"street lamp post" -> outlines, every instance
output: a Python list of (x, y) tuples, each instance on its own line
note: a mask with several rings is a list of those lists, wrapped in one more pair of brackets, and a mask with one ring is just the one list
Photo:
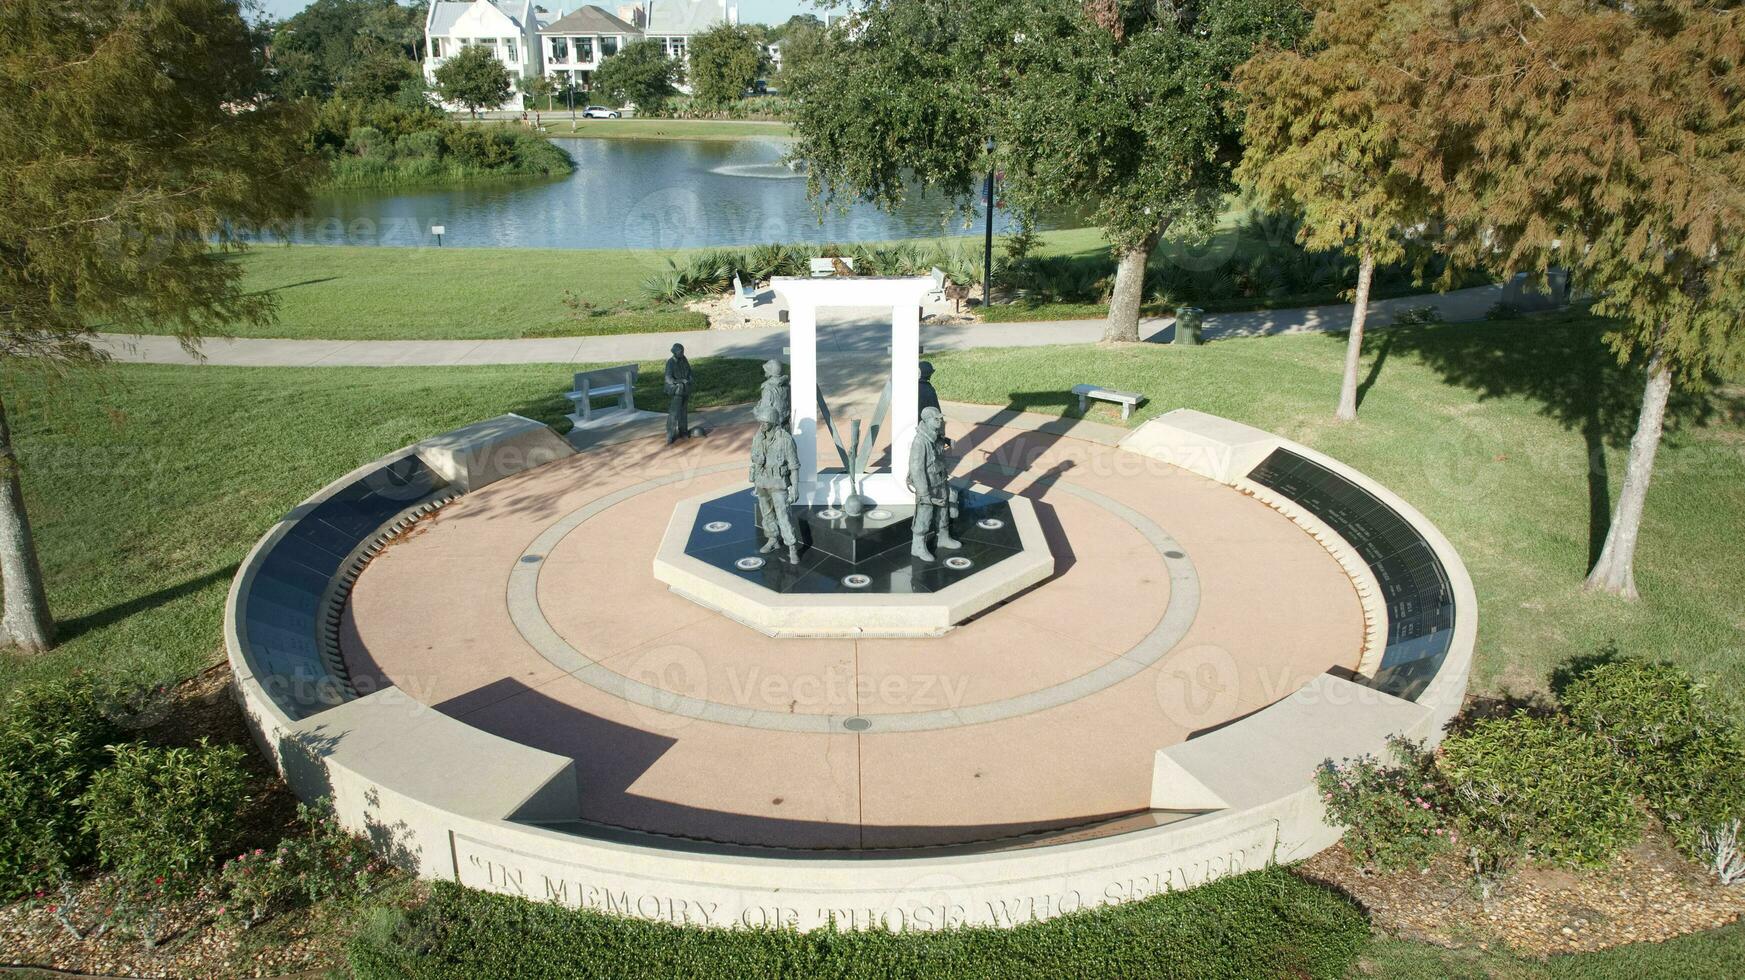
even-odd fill
[(991, 301), (991, 283), (993, 268), (993, 247), (995, 192), (995, 181), (996, 177), (992, 155), (995, 149), (995, 140), (990, 136), (986, 142), (986, 149), (989, 156), (989, 171), (986, 179), (984, 204), (986, 212), (986, 225), (984, 257), (983, 310), (989, 309)]

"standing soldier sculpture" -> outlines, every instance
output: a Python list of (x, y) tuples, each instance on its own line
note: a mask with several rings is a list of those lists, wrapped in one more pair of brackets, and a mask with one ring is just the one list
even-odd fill
[(769, 553), (786, 544), (789, 563), (797, 565), (799, 560), (799, 541), (790, 512), (791, 502), (796, 498), (797, 484), (800, 469), (796, 443), (791, 433), (781, 426), (778, 410), (760, 403), (753, 412), (760, 426), (752, 441), (750, 478), (758, 504), (759, 520), (768, 539), (759, 552)]
[(688, 421), (688, 406), (693, 380), (693, 374), (682, 344), (675, 343), (671, 349), (672, 355), (666, 362), (664, 376), (664, 391), (670, 397), (667, 425), (667, 441), (669, 445), (678, 439), (691, 437)]
[(932, 364), (927, 361), (920, 361), (918, 366), (919, 372), (919, 378), (917, 404), (918, 414), (928, 408), (940, 410), (940, 404), (937, 392), (931, 380), (935, 370)]
[(759, 405), (768, 406), (774, 410), (778, 419), (776, 424), (785, 427), (789, 424), (791, 413), (791, 394), (788, 380), (782, 373), (782, 366), (779, 361), (769, 360), (763, 364), (765, 379), (762, 384)]
[(917, 431), (911, 448), (908, 484), (916, 496), (913, 530), (912, 555), (925, 561), (935, 561), (935, 555), (928, 547), (927, 536), (935, 532), (938, 547), (957, 550), (962, 545), (952, 537), (950, 529), (952, 490), (948, 481), (948, 464), (941, 445), (944, 428), (943, 418), (938, 408), (926, 408), (921, 413)]

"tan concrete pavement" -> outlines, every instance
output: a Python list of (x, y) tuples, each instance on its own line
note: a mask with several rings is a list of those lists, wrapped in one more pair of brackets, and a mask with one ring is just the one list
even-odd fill
[[(1364, 635), (1361, 610), (1349, 580), (1331, 556), (1288, 519), (1234, 490), (1096, 442), (1055, 433), (952, 424), (964, 476), (1030, 496), (1046, 514), (1058, 567), (1052, 580), (941, 638), (921, 640), (774, 640), (666, 592), (649, 569), (675, 502), (719, 487), (724, 493), (743, 485), (737, 471), (702, 476), (705, 467), (744, 458), (751, 430), (733, 426), (677, 448), (646, 439), (566, 459), (462, 498), (375, 559), (353, 591), (342, 646), (355, 677), (396, 684), (417, 700), (495, 734), (576, 759), (584, 820), (650, 832), (747, 844), (810, 848), (894, 847), (979, 841), (1074, 825), (1147, 807), (1153, 752), (1280, 698), (1331, 667), (1355, 667)], [(1171, 601), (1161, 557), (1126, 518), (1050, 481), (1102, 494), (1163, 527), (1190, 556), (1199, 574), (1199, 611), (1187, 635), (1161, 660), (1120, 682), (1034, 714), (925, 732), (795, 733), (701, 720), (626, 701), (557, 668), (518, 632), (507, 611), (506, 582), (526, 548), (546, 528), (591, 502), (668, 474), (677, 481), (628, 496), (578, 526), (541, 561), (537, 604), (562, 639), (619, 674), (682, 697), (769, 711), (862, 715), (973, 707), (1084, 676), (1141, 643)]]

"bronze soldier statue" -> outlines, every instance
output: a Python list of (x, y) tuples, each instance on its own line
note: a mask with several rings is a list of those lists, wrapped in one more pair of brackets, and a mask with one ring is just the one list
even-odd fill
[(919, 378), (917, 408), (918, 413), (930, 407), (939, 410), (940, 406), (939, 398), (935, 388), (930, 380), (935, 370), (933, 365), (927, 361), (920, 361), (919, 366)]
[(679, 438), (690, 438), (690, 428), (688, 422), (688, 407), (693, 381), (693, 374), (682, 344), (674, 343), (671, 349), (672, 355), (666, 362), (664, 376), (664, 391), (670, 398), (667, 425), (667, 441), (669, 445)]
[(796, 496), (800, 466), (794, 436), (779, 424), (779, 416), (774, 408), (761, 404), (754, 409), (754, 416), (761, 426), (754, 435), (751, 450), (750, 479), (757, 499), (760, 521), (768, 540), (759, 551), (769, 553), (786, 544), (789, 563), (798, 565), (799, 540), (790, 512), (790, 507)]
[(759, 405), (772, 407), (778, 418), (777, 424), (784, 427), (788, 426), (791, 416), (791, 395), (788, 378), (783, 375), (781, 362), (771, 359), (763, 364), (765, 379), (762, 384)]
[(962, 546), (952, 535), (950, 529), (952, 491), (948, 481), (948, 462), (942, 451), (941, 443), (944, 427), (943, 417), (937, 408), (923, 409), (911, 448), (908, 486), (916, 495), (911, 555), (929, 562), (936, 560), (927, 543), (928, 534), (935, 534), (938, 547), (955, 550)]

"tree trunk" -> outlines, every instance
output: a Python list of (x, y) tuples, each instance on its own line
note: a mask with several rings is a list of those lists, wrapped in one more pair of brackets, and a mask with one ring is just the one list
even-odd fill
[(1638, 424), (1630, 445), (1621, 492), (1601, 553), (1583, 587), (1587, 591), (1599, 591), (1634, 600), (1638, 595), (1633, 576), (1633, 560), (1658, 447), (1662, 434), (1665, 414), (1672, 383), (1671, 372), (1658, 348), (1649, 359), (1647, 383), (1640, 411)]
[(13, 446), (4, 404), (0, 402), (0, 577), (3, 581), (4, 614), (0, 626), (9, 642), (24, 652), (40, 652), (48, 649), (52, 642), (53, 627), (33, 538), (23, 499), (16, 451)]
[(1147, 266), (1158, 237), (1153, 235), (1138, 245), (1122, 251), (1119, 256), (1114, 287), (1110, 302), (1108, 321), (1103, 338), (1104, 342), (1136, 342), (1140, 340), (1138, 326), (1143, 301)]
[(1360, 265), (1340, 396), (1336, 417), (1339, 421), (1350, 422), (1357, 420), (1358, 404), (1358, 380), (1367, 310), (1375, 266), (1374, 254), (1370, 249), (1364, 248), (1361, 253)]

